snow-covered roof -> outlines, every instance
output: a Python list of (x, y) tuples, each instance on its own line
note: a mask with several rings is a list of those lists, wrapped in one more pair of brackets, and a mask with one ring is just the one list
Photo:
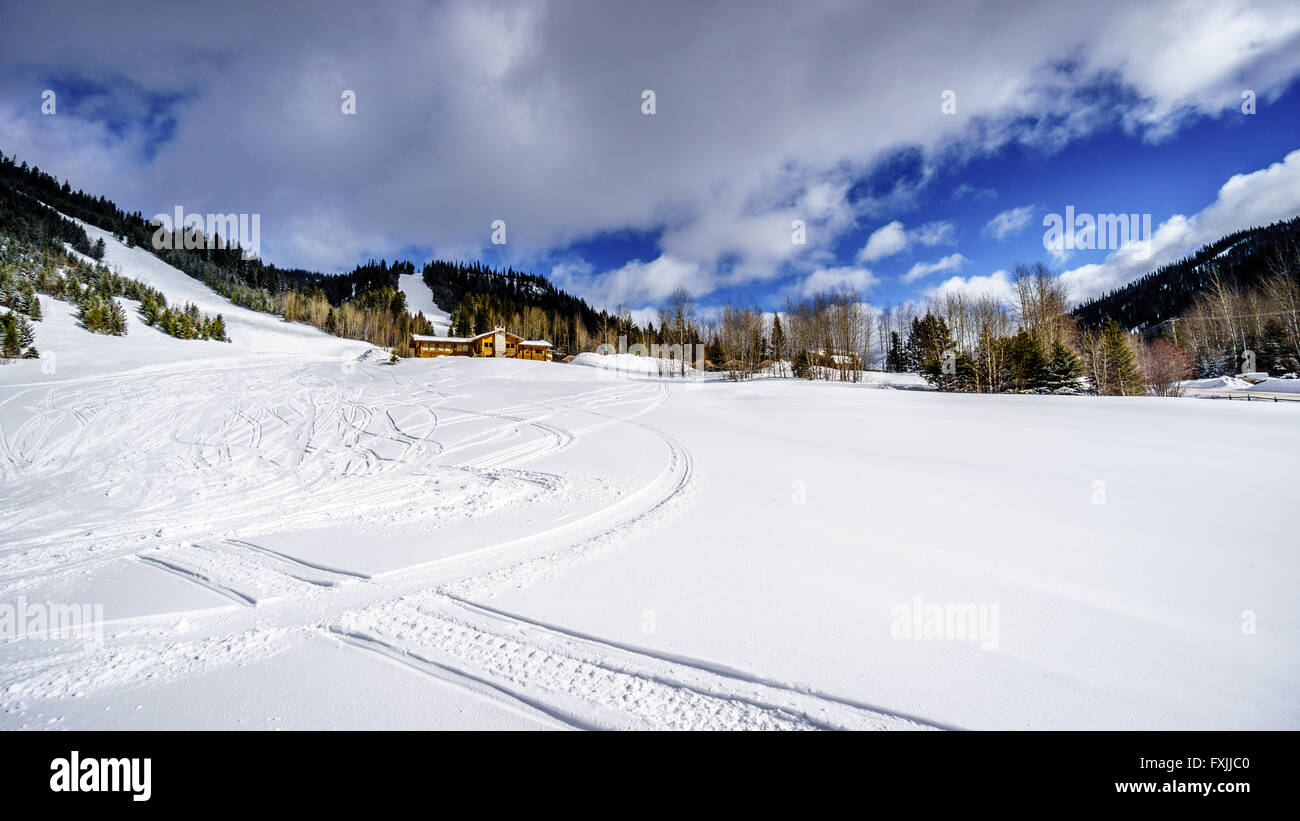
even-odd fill
[(478, 334), (472, 337), (465, 337), (435, 336), (415, 334), (410, 334), (413, 341), (434, 342), (469, 343), (485, 337), (494, 335), (497, 331), (495, 330)]
[[(492, 331), (484, 332), (472, 337), (449, 337), (414, 334), (410, 334), (411, 340), (418, 342), (454, 343), (470, 343), (485, 337), (492, 336), (499, 332), (518, 339), (518, 335), (503, 330), (499, 328)], [(543, 340), (519, 340), (518, 345), (542, 347), (552, 347), (550, 342)]]

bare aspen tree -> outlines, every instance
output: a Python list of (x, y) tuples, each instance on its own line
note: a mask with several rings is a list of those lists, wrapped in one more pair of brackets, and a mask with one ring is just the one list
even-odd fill
[(1289, 352), (1300, 360), (1300, 283), (1289, 277), (1273, 277), (1265, 283), (1271, 304), (1278, 315), (1278, 320), (1286, 332), (1289, 344)]
[(1192, 371), (1191, 357), (1183, 350), (1168, 340), (1161, 338), (1139, 345), (1137, 351), (1138, 366), (1144, 380), (1153, 395), (1164, 397), (1174, 397), (1182, 394), (1181, 381), (1190, 378)]
[(1056, 344), (1070, 344), (1073, 327), (1073, 320), (1069, 313), (1069, 295), (1067, 286), (1039, 262), (1032, 266), (1017, 265), (1015, 271), (1015, 304), (1017, 317), (1021, 325), (1045, 350), (1050, 350)]
[(988, 392), (1002, 391), (1007, 385), (1007, 349), (1005, 341), (1011, 334), (1013, 324), (1005, 307), (994, 297), (985, 295), (966, 304), (970, 314), (968, 324), (973, 330), (975, 341), (973, 357), (977, 364), (977, 390)]
[(762, 314), (756, 306), (742, 304), (738, 301), (724, 306), (716, 330), (716, 337), (723, 361), (723, 366), (732, 379), (747, 379), (757, 372), (762, 356), (763, 320)]
[(698, 318), (695, 299), (685, 287), (678, 285), (666, 298), (660, 308), (659, 315), (661, 332), (671, 345), (676, 347), (676, 354), (680, 359), (680, 374), (685, 376), (687, 359), (691, 357), (690, 346), (693, 342), (697, 329)]

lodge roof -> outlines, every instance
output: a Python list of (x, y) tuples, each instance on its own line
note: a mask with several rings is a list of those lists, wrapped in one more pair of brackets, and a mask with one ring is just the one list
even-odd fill
[(436, 336), (416, 334), (412, 333), (410, 336), (412, 341), (427, 342), (442, 342), (465, 343), (470, 342), (477, 338), (447, 337)]
[(472, 337), (431, 336), (433, 335), (410, 334), (411, 341), (418, 342), (465, 343), (471, 343), (488, 336), (492, 336), (499, 332), (518, 340), (519, 345), (542, 347), (552, 347), (550, 342), (543, 340), (524, 340), (517, 335), (504, 330), (503, 328), (498, 327), (490, 331), (483, 332)]

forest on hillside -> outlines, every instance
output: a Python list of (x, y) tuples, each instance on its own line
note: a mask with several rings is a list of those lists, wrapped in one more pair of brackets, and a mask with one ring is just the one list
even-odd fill
[(338, 336), (368, 341), (406, 356), (410, 333), (431, 334), (435, 330), (426, 317), (408, 312), (399, 277), (418, 275), (431, 289), (436, 303), (454, 315), (453, 332), (468, 335), (502, 324), (532, 337), (552, 340), (561, 352), (588, 350), (595, 340), (622, 333), (640, 341), (644, 332), (628, 317), (595, 310), (584, 301), (555, 287), (545, 277), (512, 270), (498, 271), (478, 263), (431, 261), (418, 270), (410, 261), (371, 260), (342, 275), (282, 268), (246, 256), (240, 247), (219, 236), (207, 237), (197, 230), (176, 229), (156, 248), (154, 241), (160, 230), (138, 212), (127, 213), (105, 198), (92, 196), (36, 168), (0, 153), (0, 227), (18, 240), (54, 252), (66, 245), (94, 259), (102, 258), (103, 247), (92, 245), (81, 228), (61, 213), (108, 230), (126, 245), (142, 247), (241, 306), (284, 316), (286, 320), (308, 323)]
[(1236, 373), (1245, 361), (1273, 375), (1300, 371), (1300, 217), (1231, 234), (1101, 297), (1070, 308), (1070, 295), (1043, 265), (1017, 266), (1013, 304), (952, 294), (876, 311), (855, 291), (838, 288), (787, 302), (784, 312), (770, 313), (742, 300), (705, 312), (687, 290), (679, 287), (660, 304), (656, 322), (636, 323), (627, 304), (601, 311), (558, 288), (542, 275), (463, 262), (368, 261), (341, 275), (268, 266), (217, 235), (209, 239), (196, 230), (176, 230), (162, 249), (153, 249), (159, 226), (0, 152), (0, 227), (17, 243), (53, 254), (67, 246), (95, 260), (104, 254), (66, 214), (110, 231), (126, 244), (141, 246), (240, 305), (407, 354), (409, 333), (434, 333), (429, 319), (408, 310), (399, 278), (417, 274), (452, 320), (451, 335), (469, 336), (501, 325), (527, 338), (549, 339), (561, 356), (615, 345), (673, 345), (678, 357), (700, 345), (707, 366), (740, 379), (763, 373), (856, 381), (867, 367), (920, 373), (944, 390), (1131, 393), (1164, 390), (1180, 379)]
[[(52, 248), (64, 242), (92, 258), (97, 254), (79, 227), (56, 211), (107, 230), (128, 246), (140, 246), (239, 305), (261, 311), (283, 314), (287, 320), (306, 322), (336, 335), (369, 341), (405, 355), (409, 333), (433, 333), (427, 318), (408, 313), (398, 277), (417, 274), (414, 262), (371, 260), (339, 275), (268, 265), (226, 238), (176, 226), (161, 244), (153, 242), (161, 229), (138, 212), (127, 213), (105, 197), (91, 195), (37, 168), (0, 153), (0, 227), (34, 244)], [(479, 264), (435, 260), (424, 265), (418, 274), (431, 289), (437, 304), (457, 316), (457, 332), (470, 333), (499, 324), (528, 328), (531, 335), (551, 339), (564, 349), (585, 350), (590, 339), (618, 325), (638, 336), (641, 332), (552, 285), (545, 277), (512, 270), (498, 271)]]
[(1233, 233), (1203, 247), (1187, 257), (1159, 268), (1098, 298), (1081, 303), (1072, 312), (1085, 326), (1098, 327), (1107, 319), (1113, 319), (1123, 327), (1150, 335), (1161, 332), (1162, 326), (1189, 311), (1200, 297), (1209, 292), (1230, 289), (1244, 292), (1256, 289), (1264, 280), (1291, 269), (1288, 262), (1300, 247), (1300, 215), (1292, 219)]

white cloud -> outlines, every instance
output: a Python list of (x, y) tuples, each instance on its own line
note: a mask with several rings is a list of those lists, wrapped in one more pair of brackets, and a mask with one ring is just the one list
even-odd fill
[(1132, 242), (1107, 256), (1101, 263), (1088, 264), (1063, 272), (1060, 277), (1070, 287), (1072, 299), (1085, 301), (1121, 286), (1162, 266), (1184, 257), (1203, 245), (1242, 229), (1266, 224), (1300, 215), (1300, 149), (1287, 155), (1283, 160), (1251, 173), (1234, 175), (1221, 186), (1214, 202), (1195, 215), (1173, 215), (1155, 229), (1148, 245)]
[(880, 281), (871, 271), (865, 268), (845, 266), (819, 269), (810, 274), (799, 283), (796, 289), (798, 294), (805, 297), (834, 287), (855, 289), (863, 293)]
[(867, 242), (857, 255), (857, 261), (862, 262), (869, 262), (878, 260), (900, 252), (907, 247), (907, 235), (902, 223), (898, 221), (893, 221), (875, 230), (869, 237)]
[(909, 238), (915, 242), (927, 247), (932, 247), (936, 245), (953, 243), (955, 236), (955, 225), (949, 221), (935, 221), (923, 224), (909, 233)]
[[(171, 3), (143, 0), (129, 16), (108, 5), (48, 0), (5, 8), (8, 29), (25, 33), (0, 51), (0, 146), (88, 190), (109, 195), (129, 210), (261, 213), (264, 256), (277, 264), (350, 268), (360, 248), (391, 259), (409, 247), (485, 249), (492, 220), (507, 220), (511, 258), (530, 261), (606, 231), (667, 231), (657, 251), (694, 271), (704, 287), (761, 280), (822, 265), (835, 240), (888, 203), (905, 202), (932, 179), (935, 156), (960, 159), (1016, 141), (1051, 148), (1123, 118), (1133, 128), (1157, 138), (1189, 116), (1235, 113), (1244, 87), (1268, 101), (1300, 72), (1300, 9), (1294, 2), (1216, 3), (1097, 1), (1085, 13), (1057, 4), (992, 4), (962, 18), (962, 36), (937, 33), (930, 10), (914, 4), (882, 4), (869, 13), (835, 1), (802, 3), (796, 26), (782, 4), (600, 3), (511, 4), (394, 2), (377, 8), (338, 6), (325, 15), (308, 2), (200, 4), (188, 10), (184, 34), (161, 43), (139, 19), (168, 19)], [(170, 100), (175, 129), (157, 145), (157, 128), (112, 129), (93, 119), (132, 108), (130, 102), (82, 111), (61, 95), (58, 116), (41, 117), (36, 90), (51, 76), (81, 78)], [(926, 157), (916, 178), (847, 201), (846, 180), (863, 176), (901, 146), (914, 146)], [(1088, 93), (1101, 77), (1136, 93), (1136, 106)], [(940, 114), (938, 92), (956, 87), (959, 117)], [(789, 223), (808, 221), (808, 246), (791, 248)], [(640, 94), (647, 87), (657, 92), (657, 114), (642, 116)], [(341, 90), (357, 91), (357, 115), (340, 115)], [(596, 272), (616, 291), (637, 291), (625, 278)], [(347, 227), (338, 237), (311, 235), (313, 225)], [(863, 84), (861, 78), (888, 75), (892, 82)], [(779, 46), (781, 61), (760, 58)]]
[(708, 291), (702, 287), (702, 268), (697, 262), (662, 255), (648, 262), (633, 260), (616, 269), (593, 275), (593, 267), (587, 262), (565, 263), (552, 267), (550, 278), (560, 287), (585, 298), (596, 307), (611, 310), (621, 304), (644, 306), (658, 303), (679, 285), (697, 295)]
[(1027, 205), (1002, 211), (992, 218), (985, 226), (984, 233), (991, 236), (997, 241), (1001, 241), (1008, 237), (1021, 233), (1029, 224), (1032, 218), (1034, 205)]
[(954, 253), (932, 263), (917, 263), (910, 268), (908, 272), (901, 277), (901, 281), (905, 283), (912, 283), (919, 279), (934, 273), (959, 270), (969, 260), (959, 253)]
[(926, 294), (927, 299), (934, 299), (950, 293), (959, 294), (972, 298), (991, 296), (1008, 305), (1012, 304), (1014, 296), (1014, 288), (1012, 279), (1006, 270), (998, 270), (986, 276), (974, 276), (968, 277), (954, 276), (930, 290)]
[(867, 242), (856, 256), (857, 262), (872, 262), (898, 253), (915, 244), (930, 247), (940, 244), (951, 243), (955, 235), (955, 226), (949, 221), (935, 221), (921, 225), (908, 231), (900, 221), (893, 221), (874, 231), (869, 237)]
[(992, 199), (997, 197), (997, 191), (992, 188), (986, 188), (976, 187), (966, 183), (962, 183), (952, 190), (952, 200), (960, 200), (968, 197), (974, 200)]
[(1111, 67), (1144, 98), (1142, 104), (1126, 114), (1128, 121), (1152, 139), (1161, 139), (1178, 130), (1188, 117), (1199, 115), (1240, 114), (1242, 89), (1253, 89), (1263, 100), (1275, 96), (1295, 73), (1300, 54), (1300, 6), (1289, 0), (1225, 0), (1221, 2), (1182, 2), (1172, 7), (1154, 3), (1133, 4), (1124, 13), (1126, 25), (1111, 30), (1111, 36), (1095, 41), (1089, 59), (1091, 65)]

